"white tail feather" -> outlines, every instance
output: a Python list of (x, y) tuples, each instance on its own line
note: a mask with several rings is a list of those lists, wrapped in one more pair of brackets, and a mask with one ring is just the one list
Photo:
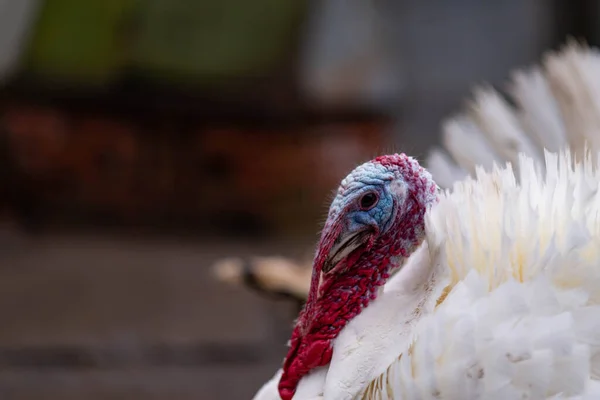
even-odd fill
[[(473, 175), (478, 166), (490, 172), (492, 162), (511, 162), (515, 170), (519, 170), (519, 154), (524, 153), (542, 166), (541, 158), (544, 150), (556, 152), (569, 146), (575, 159), (581, 159), (588, 149), (595, 156), (600, 150), (600, 54), (594, 49), (572, 42), (565, 46), (560, 52), (547, 54), (542, 65), (514, 72), (508, 87), (508, 93), (516, 106), (509, 105), (499, 93), (489, 87), (476, 88), (469, 114), (460, 114), (444, 122), (442, 142), (456, 163), (464, 170)], [(441, 168), (446, 166), (438, 161), (438, 154), (432, 152), (427, 162), (433, 176), (444, 176)], [(452, 187), (445, 178), (439, 185), (446, 188)]]
[(509, 91), (519, 108), (516, 112), (522, 125), (539, 147), (554, 152), (562, 150), (568, 145), (567, 136), (558, 105), (552, 94), (551, 90), (545, 77), (540, 67), (535, 67), (528, 71), (518, 71), (513, 74), (512, 81), (509, 87)]
[(429, 167), (432, 172), (432, 175), (435, 181), (442, 187), (450, 187), (455, 181), (464, 179), (468, 174), (468, 172), (454, 163), (450, 157), (441, 149), (433, 149), (430, 154), (428, 159)]
[(482, 165), (488, 168), (491, 167), (494, 161), (504, 161), (494, 149), (475, 122), (465, 115), (461, 115), (453, 118), (443, 123), (443, 142), (448, 151), (454, 158), (458, 165), (472, 174), (475, 170), (476, 166)]

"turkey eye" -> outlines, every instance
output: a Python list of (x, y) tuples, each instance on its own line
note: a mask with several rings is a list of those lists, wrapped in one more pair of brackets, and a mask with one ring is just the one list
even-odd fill
[(359, 203), (362, 210), (366, 211), (371, 209), (377, 204), (378, 200), (378, 195), (375, 193), (371, 192), (363, 195), (360, 199)]

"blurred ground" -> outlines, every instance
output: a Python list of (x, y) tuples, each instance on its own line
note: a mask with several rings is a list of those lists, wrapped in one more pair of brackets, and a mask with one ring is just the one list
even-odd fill
[(62, 234), (45, 234), (34, 238), (21, 235), (13, 229), (4, 228), (0, 236), (0, 318), (3, 326), (0, 330), (0, 398), (5, 399), (213, 399), (235, 399), (250, 398), (259, 386), (276, 371), (283, 357), (293, 315), (293, 305), (264, 300), (251, 293), (218, 284), (210, 276), (209, 266), (217, 258), (233, 254), (269, 254), (296, 255), (298, 244), (281, 242), (243, 243), (211, 241)]

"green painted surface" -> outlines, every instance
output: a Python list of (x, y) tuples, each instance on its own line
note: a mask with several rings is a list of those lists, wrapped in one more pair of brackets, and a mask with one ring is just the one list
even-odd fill
[(304, 11), (305, 0), (232, 0), (210, 1), (188, 0), (147, 0), (139, 16), (139, 30), (133, 50), (133, 63), (140, 69), (153, 73), (162, 73), (169, 77), (186, 77), (196, 79), (207, 79), (243, 76), (264, 73), (279, 60), (292, 50), (294, 35)]
[(42, 9), (26, 54), (25, 65), (26, 71), (42, 77), (92, 84), (102, 84), (114, 79), (126, 69), (135, 73), (164, 81), (205, 82), (266, 73), (288, 54), (293, 52), (294, 40), (306, 6), (305, 0), (219, 0), (47, 0)]
[(34, 29), (34, 34), (27, 52), (26, 69), (36, 74), (58, 78), (65, 77), (69, 80), (102, 83), (114, 77), (127, 60), (127, 56), (123, 43), (125, 39), (123, 35), (125, 24), (136, 0), (46, 0)]

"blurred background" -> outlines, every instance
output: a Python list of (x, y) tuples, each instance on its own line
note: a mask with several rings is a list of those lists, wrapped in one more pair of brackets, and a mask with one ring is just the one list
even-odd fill
[(350, 168), (382, 152), (403, 151), (421, 159), (437, 140), (441, 119), (461, 107), (475, 84), (487, 82), (501, 86), (514, 68), (530, 65), (571, 36), (596, 44), (600, 41), (600, 1), (514, 0), (487, 2), (472, 0), (251, 0), (0, 0), (0, 365), (0, 399), (248, 399), (280, 366), (296, 309), (293, 304), (272, 301), (214, 279), (209, 268), (219, 257), (270, 254), (302, 257), (314, 244), (333, 189)]

